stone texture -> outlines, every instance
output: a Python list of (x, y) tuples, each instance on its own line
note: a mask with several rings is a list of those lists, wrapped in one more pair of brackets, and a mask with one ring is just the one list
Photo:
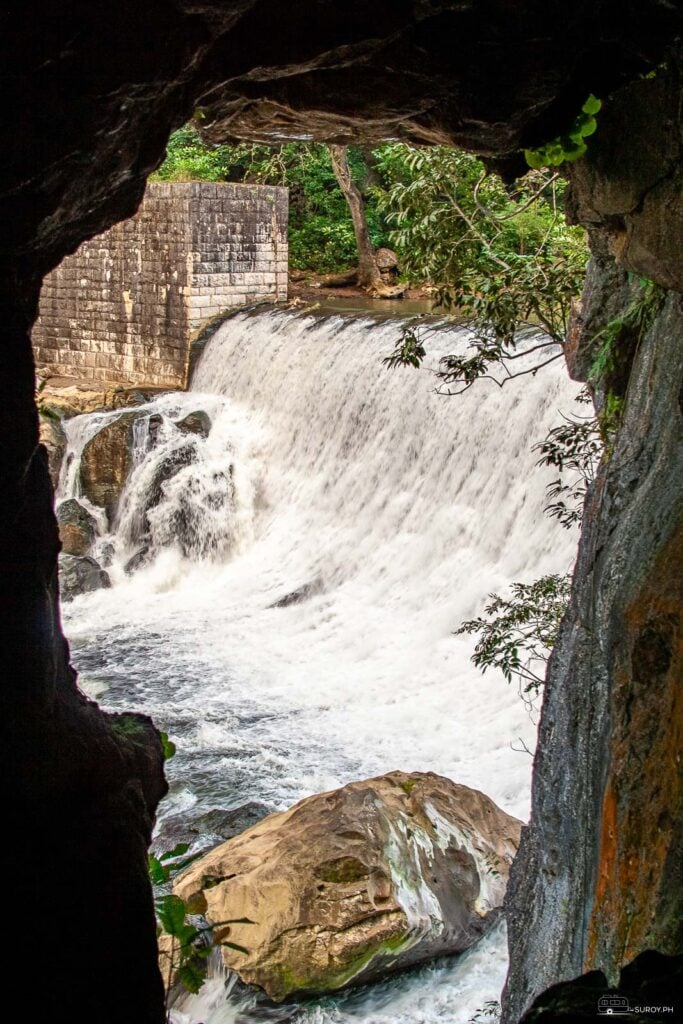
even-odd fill
[(102, 569), (98, 562), (94, 558), (87, 556), (80, 556), (66, 553), (59, 556), (59, 584), (61, 601), (70, 602), (76, 597), (103, 588), (107, 588), (111, 585), (108, 573)]
[(676, 954), (682, 948), (683, 895), (679, 855), (683, 838), (682, 690), (683, 664), (683, 413), (680, 398), (683, 386), (683, 297), (671, 292), (664, 308), (637, 353), (628, 385), (624, 422), (610, 457), (604, 461), (587, 504), (570, 607), (550, 661), (534, 771), (532, 815), (512, 871), (507, 904), (511, 963), (505, 999), (507, 1021), (516, 1021), (530, 1001), (548, 985), (598, 967), (614, 983), (621, 966), (645, 948)]
[(604, 106), (599, 115), (599, 130), (588, 149), (586, 158), (570, 166), (570, 190), (567, 206), (574, 221), (595, 230), (600, 229), (621, 267), (673, 289), (683, 291), (683, 254), (680, 241), (683, 236), (683, 120), (681, 113), (683, 77), (679, 63), (675, 59), (653, 78), (632, 83)]
[(102, 427), (83, 447), (79, 471), (80, 484), (82, 492), (92, 503), (105, 509), (110, 525), (113, 524), (120, 496), (133, 464), (134, 423), (142, 414), (132, 412), (125, 412), (119, 416), (105, 423)]
[(63, 553), (70, 555), (87, 555), (95, 539), (96, 533), (96, 525), (94, 519), (83, 505), (76, 499), (69, 499), (60, 503), (56, 511), (60, 539)]
[(53, 490), (57, 489), (61, 467), (66, 448), (66, 436), (58, 418), (54, 414), (48, 415), (41, 413), (40, 418), (40, 440), (47, 452), (50, 478)]
[(214, 933), (248, 949), (247, 953), (223, 948), (224, 962), (246, 982), (259, 986), (277, 1002), (295, 993), (328, 991), (368, 980), (442, 954), (459, 952), (471, 946), (499, 918), (509, 867), (517, 848), (520, 824), (481, 793), (432, 774), (395, 772), (305, 799), (286, 812), (274, 814), (196, 861), (176, 882), (175, 892), (214, 923), (246, 918), (254, 923), (217, 928)]
[(196, 434), (204, 438), (208, 436), (211, 428), (211, 422), (210, 418), (206, 412), (202, 410), (198, 410), (188, 414), (176, 423), (177, 428), (184, 433)]
[(264, 300), (277, 301), (287, 298), (286, 273), (283, 279), (279, 269), (287, 266), (287, 190), (283, 187), (198, 183), (151, 183), (136, 215), (84, 244), (46, 277), (41, 294), (40, 315), (32, 333), (36, 363), (43, 374), (184, 389), (187, 383), (190, 346), (197, 327), (232, 305)]
[[(683, 951), (683, 881), (679, 869), (683, 835), (683, 743), (680, 680), (683, 676), (683, 306), (681, 265), (676, 263), (683, 198), (680, 194), (659, 210), (658, 225), (668, 224), (644, 264), (632, 265), (642, 273), (649, 270), (660, 284), (675, 283), (644, 339), (626, 335), (620, 339), (608, 384), (625, 402), (621, 426), (607, 453), (587, 501), (570, 606), (549, 664), (534, 772), (531, 823), (524, 831), (508, 894), (510, 969), (504, 1001), (504, 1021), (515, 1023), (533, 998), (547, 986), (597, 967), (614, 983), (622, 966), (648, 947), (672, 954)], [(675, 61), (663, 77), (643, 80), (612, 98), (588, 160), (571, 169), (576, 216), (587, 217), (588, 199), (605, 213), (590, 221), (593, 256), (581, 306), (574, 315), (570, 365), (578, 379), (586, 379), (607, 323), (625, 311), (639, 289), (619, 261), (629, 258), (623, 240), (648, 229), (635, 198), (639, 173), (646, 193), (652, 188), (651, 162), (660, 167), (663, 182), (671, 171), (662, 160), (661, 115), (675, 145), (680, 137), (681, 109), (670, 109), (670, 75), (679, 80)], [(631, 112), (640, 141), (625, 152), (618, 142)]]

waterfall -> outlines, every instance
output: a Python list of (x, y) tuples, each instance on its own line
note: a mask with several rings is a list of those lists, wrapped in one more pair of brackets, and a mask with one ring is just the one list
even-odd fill
[[(152, 715), (178, 744), (178, 755), (170, 764), (171, 792), (161, 816), (170, 824), (196, 819), (211, 808), (235, 808), (251, 800), (275, 810), (306, 795), (393, 769), (435, 771), (484, 791), (509, 813), (528, 817), (531, 760), (536, 725), (514, 689), (494, 670), (483, 675), (470, 663), (473, 639), (453, 634), (459, 623), (480, 613), (488, 593), (572, 567), (577, 536), (542, 514), (549, 471), (538, 468), (531, 447), (571, 409), (577, 391), (559, 362), (501, 388), (485, 380), (457, 398), (437, 396), (432, 371), (440, 356), (467, 346), (467, 329), (434, 325), (427, 340), (428, 366), (387, 370), (382, 363), (400, 337), (400, 320), (269, 312), (234, 315), (218, 329), (204, 350), (188, 393), (163, 396), (141, 408), (134, 463), (111, 535), (113, 587), (77, 599), (63, 611), (82, 686), (109, 707), (136, 708)], [(371, 995), (345, 995), (298, 1013), (296, 1022), (402, 1024), (442, 1020), (461, 1024), (499, 992), (505, 970), (504, 935), (499, 929), (465, 957), (372, 988)], [(177, 1022), (251, 1020), (236, 996), (228, 1008), (219, 976), (201, 997), (178, 1011)], [(93, 428), (91, 416), (67, 423), (71, 463), (62, 480), (63, 493), (75, 493), (79, 452)], [(177, 423), (199, 408), (212, 420), (208, 437), (183, 435)], [(129, 573), (123, 568), (144, 536), (149, 545), (147, 560)], [(171, 475), (160, 469), (170, 458), (184, 463)]]

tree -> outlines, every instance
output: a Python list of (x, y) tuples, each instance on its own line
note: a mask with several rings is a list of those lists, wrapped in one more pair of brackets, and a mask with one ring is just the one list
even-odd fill
[[(560, 207), (564, 187), (556, 172), (532, 171), (509, 190), (474, 157), (442, 146), (419, 151), (398, 143), (381, 149), (379, 159), (389, 183), (378, 204), (392, 227), (391, 238), (399, 252), (404, 270), (417, 277), (429, 277), (436, 287), (437, 301), (447, 310), (467, 317), (474, 331), (470, 352), (444, 357), (437, 372), (441, 393), (458, 394), (483, 377), (501, 384), (561, 357), (573, 298), (580, 294), (588, 255), (583, 230), (567, 227)], [(386, 363), (416, 365), (414, 337), (403, 338)], [(532, 367), (526, 360), (529, 335), (524, 328), (544, 331), (533, 343), (541, 356)], [(521, 337), (527, 342), (518, 348)]]
[(357, 282), (362, 288), (381, 296), (396, 296), (402, 294), (405, 289), (401, 286), (393, 287), (385, 284), (375, 258), (375, 251), (370, 236), (363, 197), (359, 189), (353, 180), (348, 161), (348, 147), (340, 145), (329, 145), (329, 151), (335, 176), (349, 208), (353, 224), (358, 254)]
[[(174, 132), (169, 141), (165, 160), (151, 180), (172, 181), (204, 180), (255, 183), (288, 186), (290, 199), (289, 240), (290, 266), (296, 270), (311, 270), (324, 275), (344, 271), (347, 282), (355, 282), (358, 261), (355, 231), (349, 206), (335, 176), (329, 148), (323, 144), (295, 142), (272, 146), (250, 143), (211, 145), (204, 143), (198, 130), (190, 124)], [(385, 219), (378, 209), (378, 192), (366, 186), (373, 181), (376, 187), (379, 179), (372, 165), (371, 155), (364, 149), (349, 146), (346, 150), (349, 172), (363, 203), (368, 234), (373, 251), (389, 242)]]

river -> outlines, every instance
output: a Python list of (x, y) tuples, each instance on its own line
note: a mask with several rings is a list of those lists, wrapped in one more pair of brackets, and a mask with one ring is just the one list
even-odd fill
[[(193, 822), (212, 809), (231, 810), (250, 803), (281, 810), (306, 795), (394, 769), (437, 772), (482, 790), (508, 812), (527, 819), (535, 722), (512, 686), (493, 670), (483, 675), (470, 662), (473, 638), (453, 635), (460, 622), (480, 613), (488, 594), (516, 581), (571, 569), (577, 538), (542, 513), (548, 476), (529, 449), (571, 410), (578, 387), (568, 380), (562, 361), (501, 388), (485, 381), (456, 398), (439, 397), (431, 370), (441, 355), (467, 344), (466, 328), (448, 327), (430, 332), (426, 367), (388, 370), (381, 363), (397, 342), (401, 320), (343, 313), (320, 316), (274, 310), (234, 315), (211, 337), (196, 367), (189, 393), (166, 394), (148, 405), (136, 438), (136, 460), (112, 535), (100, 537), (99, 549), (109, 546), (111, 586), (64, 605), (64, 624), (83, 689), (107, 708), (148, 712), (176, 743), (179, 751), (168, 767), (172, 790), (161, 809), (159, 822)], [(503, 926), (468, 953), (353, 992), (278, 1011), (264, 1006), (217, 970), (199, 997), (187, 998), (174, 1012), (177, 1024), (206, 1024), (291, 1019), (300, 1024), (465, 1024), (500, 993), (507, 965)], [(207, 411), (213, 425), (207, 438), (193, 438), (194, 458), (164, 488), (163, 498), (148, 515), (153, 543), (147, 562), (129, 576), (123, 567), (137, 548), (146, 501), (159, 461), (185, 444), (173, 423), (198, 408)], [(63, 473), (61, 494), (77, 493), (77, 460), (84, 441), (109, 413), (66, 421), (72, 464)], [(153, 417), (158, 443), (149, 450), (149, 417)]]

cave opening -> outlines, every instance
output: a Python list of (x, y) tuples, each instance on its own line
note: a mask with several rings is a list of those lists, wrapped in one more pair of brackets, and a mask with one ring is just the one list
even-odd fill
[[(610, 458), (601, 471), (583, 531), (570, 609), (552, 659), (536, 764), (531, 823), (515, 866), (508, 911), (512, 960), (505, 1020), (516, 1021), (536, 995), (551, 984), (599, 967), (612, 982), (625, 962), (645, 948), (680, 954), (680, 888), (675, 868), (681, 833), (680, 716), (673, 684), (681, 675), (680, 579), (663, 570), (681, 543), (680, 291), (681, 159), (679, 11), (665, 3), (544, 5), (373, 4), (306, 3), (289, 10), (274, 2), (168, 4), (160, 1), (106, 12), (75, 2), (44, 15), (32, 5), (4, 14), (6, 155), (2, 176), (2, 298), (7, 354), (2, 386), (3, 456), (2, 560), (5, 673), (3, 697), (6, 857), (11, 867), (13, 910), (10, 963), (27, 954), (38, 934), (46, 951), (36, 998), (42, 1016), (64, 1021), (164, 1020), (146, 856), (154, 811), (165, 790), (161, 742), (149, 719), (104, 715), (78, 691), (60, 625), (56, 573), (58, 539), (45, 451), (39, 444), (30, 335), (43, 276), (84, 240), (134, 212), (171, 132), (200, 106), (215, 138), (260, 139), (303, 131), (330, 142), (400, 137), (420, 143), (449, 142), (476, 151), (509, 176), (519, 170), (519, 152), (556, 136), (589, 94), (609, 97), (594, 151), (571, 169), (573, 216), (590, 229), (593, 259), (575, 332), (574, 374), (585, 374), (596, 338), (623, 304), (628, 272), (644, 275), (667, 291), (628, 368), (624, 417)], [(663, 615), (667, 624), (667, 658), (657, 661), (656, 685), (672, 706), (647, 755), (666, 772), (667, 792), (657, 788), (659, 832), (645, 838), (635, 823), (652, 801), (653, 783), (628, 725), (643, 688), (642, 635)], [(633, 862), (649, 867), (647, 888), (638, 888)]]

